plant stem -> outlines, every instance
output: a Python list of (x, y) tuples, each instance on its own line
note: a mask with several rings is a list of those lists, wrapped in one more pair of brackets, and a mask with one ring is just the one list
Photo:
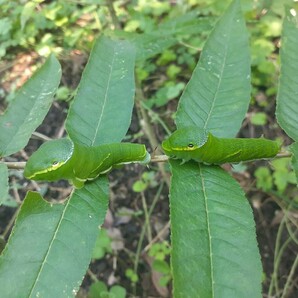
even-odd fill
[(141, 193), (142, 204), (144, 212), (145, 218), (145, 225), (147, 228), (147, 236), (149, 243), (152, 239), (152, 233), (150, 223), (150, 218), (148, 212), (148, 207), (146, 202), (146, 198), (145, 197), (144, 192)]
[(157, 163), (161, 162), (165, 162), (169, 160), (168, 156), (164, 155), (153, 155), (155, 156), (151, 157), (151, 162), (155, 162)]
[(287, 151), (286, 152), (278, 153), (276, 156), (276, 158), (281, 158), (292, 157), (292, 153)]
[[(135, 256), (134, 265), (134, 273), (137, 274), (139, 261), (145, 234), (147, 227), (147, 225), (150, 225), (150, 223), (149, 219), (159, 198), (160, 196), (160, 194), (164, 186), (164, 183), (161, 183), (154, 198), (150, 208), (148, 212), (144, 208), (145, 218), (145, 225), (143, 225), (140, 235), (139, 239)], [(134, 286), (133, 292), (135, 293), (135, 283)], [(151, 240), (150, 238), (149, 243)], [(146, 214), (147, 212), (147, 216)]]
[(26, 162), (4, 162), (8, 168), (9, 169), (14, 169), (23, 170), (25, 168)]
[(275, 293), (279, 292), (278, 278), (278, 271), (280, 262), (284, 252), (286, 248), (292, 240), (291, 237), (288, 238), (281, 247), (280, 247), (282, 232), (285, 224), (286, 218), (284, 217), (280, 224), (277, 234), (276, 238), (276, 242), (274, 254), (274, 269), (272, 274), (272, 278), (270, 284), (268, 293), (268, 297), (272, 297), (273, 290), (275, 287)]
[(289, 294), (288, 290), (290, 287), (290, 283), (292, 279), (296, 269), (298, 265), (298, 256), (297, 254), (294, 262), (287, 279), (286, 283), (284, 287), (283, 293), (281, 297), (281, 298), (285, 298)]
[(117, 29), (121, 29), (121, 26), (116, 14), (116, 12), (114, 8), (113, 3), (115, 1), (109, 0), (107, 2), (107, 6), (112, 19), (112, 22), (116, 30)]
[[(159, 142), (158, 142), (152, 127), (150, 123), (149, 117), (146, 110), (142, 104), (145, 98), (143, 92), (141, 88), (141, 84), (136, 78), (136, 101), (137, 107), (139, 110), (141, 114), (143, 122), (143, 126), (145, 133), (147, 136), (151, 146), (154, 150), (155, 148), (157, 152), (160, 152), (159, 148)], [(158, 162), (158, 166), (162, 176), (169, 188), (170, 184), (170, 180), (169, 177), (166, 172), (163, 164), (159, 163)]]

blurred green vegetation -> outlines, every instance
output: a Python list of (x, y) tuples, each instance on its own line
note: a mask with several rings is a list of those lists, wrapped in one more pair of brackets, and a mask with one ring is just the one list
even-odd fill
[[(152, 41), (151, 46), (160, 49), (151, 49), (155, 55), (152, 59), (140, 63), (137, 72), (140, 81), (150, 82), (148, 93), (148, 107), (159, 107), (167, 104), (169, 100), (177, 99), (182, 91), (191, 71), (194, 67), (201, 49), (217, 17), (221, 14), (231, 1), (199, 0), (192, 0), (172, 2), (168, 1), (147, 1), (143, 0), (125, 1), (84, 0), (50, 1), (36, 0), (32, 1), (20, 0), (0, 0), (1, 9), (0, 14), (0, 55), (2, 59), (12, 60), (18, 52), (34, 51), (43, 56), (47, 56), (51, 51), (60, 54), (76, 49), (86, 52), (90, 51), (94, 37), (99, 34), (120, 35), (119, 30), (126, 33), (129, 38), (133, 39), (141, 33), (146, 34), (144, 38), (156, 36)], [(275, 95), (277, 88), (279, 36), (280, 36), (284, 4), (298, 5), (292, 0), (261, 0), (257, 1), (243, 0), (242, 5), (251, 35), (251, 41), (253, 96), (254, 103), (262, 108), (268, 106), (271, 97)], [(257, 95), (261, 92), (267, 95), (265, 99)], [(59, 98), (63, 99), (66, 95), (60, 93)], [(205, 23), (197, 22), (203, 19)], [(163, 35), (167, 41), (163, 40)]]

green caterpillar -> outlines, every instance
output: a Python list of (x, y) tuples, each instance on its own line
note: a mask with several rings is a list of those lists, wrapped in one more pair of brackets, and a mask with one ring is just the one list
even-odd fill
[(128, 143), (122, 143), (106, 144), (94, 147), (89, 147), (81, 145), (75, 144), (69, 139), (64, 138), (62, 139), (49, 141), (45, 143), (35, 152), (31, 156), (25, 166), (24, 175), (27, 179), (53, 181), (61, 179), (70, 179), (76, 188), (81, 188), (87, 180), (92, 180), (98, 177), (99, 175), (104, 174), (111, 170), (112, 168), (123, 164), (136, 162), (146, 164), (150, 161), (150, 155), (146, 150), (144, 145)]
[(209, 132), (203, 129), (200, 129), (194, 126), (188, 127), (176, 130), (171, 136), (162, 143), (162, 147), (166, 155), (186, 161), (191, 160), (208, 164), (212, 164), (235, 163), (243, 161), (249, 161), (257, 159), (261, 159), (272, 158), (280, 151), (280, 142), (268, 140), (263, 138), (253, 139), (245, 139), (237, 138), (233, 139), (225, 138), (218, 138), (214, 136)]

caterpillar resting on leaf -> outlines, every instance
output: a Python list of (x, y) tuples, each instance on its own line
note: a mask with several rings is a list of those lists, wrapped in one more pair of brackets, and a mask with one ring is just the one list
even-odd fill
[(31, 156), (25, 166), (24, 175), (27, 179), (53, 181), (61, 179), (70, 179), (77, 188), (82, 187), (87, 180), (92, 180), (96, 178), (100, 175), (108, 172), (114, 167), (124, 164), (136, 162), (146, 164), (150, 161), (150, 155), (146, 150), (144, 145), (128, 143), (122, 143), (106, 144), (94, 147), (89, 147), (81, 145), (75, 144), (69, 139), (64, 138), (62, 139), (49, 141), (45, 143), (35, 152)]
[(162, 143), (162, 147), (166, 155), (170, 157), (181, 159), (185, 161), (192, 160), (209, 164), (237, 163), (243, 161), (249, 161), (257, 159), (261, 159), (272, 158), (280, 151), (280, 142), (268, 140), (263, 138), (254, 139), (256, 138), (248, 139), (236, 138), (232, 139), (228, 138), (219, 138), (214, 136), (209, 132), (203, 129), (200, 129), (195, 126), (188, 127), (176, 130), (171, 136)]

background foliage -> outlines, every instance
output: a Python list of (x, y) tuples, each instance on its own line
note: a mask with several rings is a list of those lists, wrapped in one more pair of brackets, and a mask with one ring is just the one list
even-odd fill
[[(174, 129), (173, 114), (177, 106), (177, 100), (189, 79), (206, 39), (219, 15), (226, 9), (230, 1), (190, 0), (173, 4), (169, 1), (114, 1), (112, 6), (109, 2), (99, 0), (73, 1), (1, 1), (0, 17), (0, 66), (2, 85), (0, 92), (2, 111), (12, 99), (16, 100), (15, 90), (27, 79), (43, 56), (48, 56), (50, 52), (56, 53), (63, 66), (62, 84), (56, 94), (56, 101), (44, 123), (37, 131), (44, 137), (58, 137), (64, 134), (63, 118), (75, 91), (94, 38), (101, 33), (128, 38), (138, 48), (137, 55), (136, 75), (138, 83), (136, 108), (128, 137), (131, 141), (145, 142), (153, 150), (170, 130)], [(149, 294), (152, 289), (161, 296), (169, 295), (165, 285), (170, 279), (166, 249), (152, 255), (147, 252), (161, 239), (167, 248), (168, 232), (167, 172), (163, 167), (153, 165), (151, 172), (137, 175), (132, 168), (125, 169), (128, 173), (113, 173), (111, 180), (118, 185), (112, 187), (111, 213), (105, 222), (112, 249), (104, 248), (104, 257), (94, 258), (83, 284), (81, 295), (87, 295), (90, 284), (99, 280), (105, 281), (105, 286), (95, 282), (89, 293), (90, 298), (96, 286), (104, 293), (116, 291), (109, 287), (119, 283), (131, 292)], [(296, 215), (297, 191), (293, 172), (288, 159), (280, 159), (269, 164), (260, 162), (232, 168), (232, 172), (246, 192), (255, 213), (259, 245), (261, 250), (264, 272), (264, 293), (280, 295), (286, 282), (278, 277), (290, 275), (288, 264), (293, 263), (297, 246), (293, 241), (297, 228), (293, 221)], [(284, 4), (298, 5), (292, 1), (255, 1), (243, 0), (242, 5), (250, 35), (253, 86), (250, 110), (240, 132), (240, 136), (257, 137), (263, 134), (269, 138), (280, 137), (286, 146), (291, 142), (275, 124), (274, 111), (279, 63), (278, 56)], [(7, 239), (15, 209), (7, 206), (18, 206), (24, 197), (24, 188), (39, 189), (43, 195), (59, 200), (67, 195), (67, 186), (61, 182), (51, 185), (28, 185), (19, 172), (10, 169), (9, 197), (0, 197), (4, 204), (0, 210), (0, 231), (4, 239)], [(25, 151), (8, 157), (7, 161), (25, 160), (40, 142), (32, 139)], [(294, 284), (287, 289), (290, 298), (297, 290)], [(5, 178), (5, 169), (0, 169), (3, 174)], [(149, 270), (152, 274), (152, 279), (148, 274)]]

